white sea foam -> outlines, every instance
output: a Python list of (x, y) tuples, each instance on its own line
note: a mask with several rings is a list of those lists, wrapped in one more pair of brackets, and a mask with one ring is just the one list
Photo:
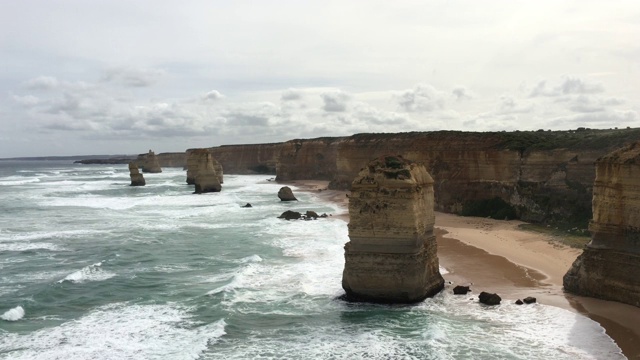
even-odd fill
[(58, 251), (62, 251), (65, 249), (57, 244), (42, 242), (12, 242), (14, 243), (6, 242), (0, 242), (0, 251), (6, 251), (19, 252), (31, 250), (39, 250)]
[(7, 311), (2, 315), (1, 314), (0, 318), (6, 321), (17, 321), (23, 318), (25, 314), (25, 312), (21, 305), (11, 309)]
[(102, 261), (85, 267), (68, 275), (63, 279), (59, 280), (58, 283), (61, 283), (65, 281), (76, 283), (81, 283), (91, 281), (102, 281), (113, 277), (117, 274), (102, 270)]
[(40, 178), (34, 177), (25, 177), (15, 176), (12, 176), (8, 177), (0, 178), (0, 186), (16, 186), (39, 182), (41, 181)]
[(193, 322), (187, 309), (171, 305), (131, 305), (119, 303), (100, 307), (80, 318), (55, 327), (35, 331), (24, 335), (4, 333), (0, 333), (0, 354), (8, 353), (12, 359), (190, 359), (195, 359), (202, 355), (209, 344), (214, 344), (216, 340), (224, 335), (226, 323), (223, 319), (207, 324)]

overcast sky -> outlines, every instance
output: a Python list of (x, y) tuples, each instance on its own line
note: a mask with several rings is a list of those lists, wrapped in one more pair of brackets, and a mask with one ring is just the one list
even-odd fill
[(150, 149), (163, 152), (227, 144), (277, 142), (297, 138), (350, 135), (355, 133), (448, 130), (482, 131), (632, 127), (640, 127), (640, 1), (402, 1), (292, 1), (222, 1), (0, 0), (0, 158), (17, 156), (142, 153)]

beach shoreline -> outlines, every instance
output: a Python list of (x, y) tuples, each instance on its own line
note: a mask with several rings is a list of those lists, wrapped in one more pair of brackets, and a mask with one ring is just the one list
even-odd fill
[[(455, 284), (470, 285), (474, 295), (484, 291), (499, 293), (505, 303), (529, 296), (536, 297), (538, 303), (558, 307), (584, 315), (599, 323), (629, 359), (640, 359), (640, 308), (620, 303), (572, 295), (564, 292), (562, 286), (562, 278), (573, 262), (582, 251), (554, 241), (553, 236), (517, 228), (523, 222), (515, 220), (509, 221), (460, 216), (437, 212), (435, 228), (440, 265), (449, 272), (442, 277)], [(348, 191), (327, 190), (328, 181), (304, 181), (286, 182), (302, 190), (311, 192), (325, 200), (336, 204), (341, 211), (332, 216), (348, 222)]]

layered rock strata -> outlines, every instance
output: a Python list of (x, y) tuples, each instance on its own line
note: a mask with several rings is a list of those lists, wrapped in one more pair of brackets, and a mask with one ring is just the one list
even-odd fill
[(130, 186), (145, 186), (146, 184), (145, 180), (143, 176), (139, 171), (138, 167), (135, 163), (131, 162), (128, 164), (129, 169), (131, 182)]
[(197, 175), (200, 168), (200, 163), (203, 161), (209, 156), (211, 157), (212, 166), (218, 177), (218, 181), (221, 185), (223, 182), (223, 168), (221, 164), (211, 154), (210, 150), (206, 149), (190, 149), (188, 152), (186, 166), (187, 173), (187, 177), (186, 181), (188, 185), (195, 184), (195, 179)]
[(149, 149), (149, 151), (142, 159), (142, 163), (139, 165), (143, 172), (148, 173), (161, 173), (162, 171), (157, 157), (153, 151)]
[(221, 186), (218, 175), (215, 170), (213, 163), (213, 156), (205, 149), (198, 158), (197, 169), (194, 181), (195, 187), (195, 193), (198, 194), (210, 192), (221, 192)]
[(599, 159), (596, 163), (596, 177), (593, 189), (593, 218), (588, 229), (592, 232), (592, 239), (564, 277), (563, 281), (565, 290), (575, 294), (617, 301), (640, 307), (640, 142), (636, 142)]
[(350, 241), (345, 245), (345, 267), (343, 273), (342, 285), (349, 300), (388, 303), (413, 303), (435, 294), (443, 288), (445, 282), (439, 272), (436, 241), (433, 229), (435, 218), (434, 211), (433, 180), (424, 167), (395, 156), (385, 156), (372, 161), (364, 168), (352, 182), (349, 204), (350, 223), (348, 224)]

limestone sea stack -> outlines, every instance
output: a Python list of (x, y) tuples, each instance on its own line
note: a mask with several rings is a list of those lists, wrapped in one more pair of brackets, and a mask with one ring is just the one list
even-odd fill
[(414, 303), (436, 294), (444, 287), (444, 280), (439, 272), (436, 240), (433, 230), (435, 220), (433, 180), (423, 165), (412, 163), (399, 156), (383, 156), (372, 161), (363, 169), (353, 181), (349, 201), (349, 210), (350, 222), (348, 226), (350, 240), (345, 246), (345, 265), (342, 282), (348, 300), (387, 303)]
[(138, 167), (135, 163), (131, 162), (130, 162), (128, 166), (129, 167), (131, 182), (130, 186), (145, 186), (146, 184), (145, 180), (143, 176), (139, 171)]
[(200, 194), (210, 192), (221, 192), (221, 185), (213, 165), (213, 156), (207, 151), (202, 156), (198, 157), (198, 166), (195, 178), (195, 193)]
[(145, 173), (161, 173), (162, 171), (161, 167), (160, 167), (158, 159), (154, 152), (152, 150), (148, 150), (150, 151), (144, 156), (141, 166), (142, 171)]
[[(212, 153), (207, 149), (194, 149), (188, 151), (186, 168), (187, 172), (187, 178), (186, 180), (188, 185), (192, 185), (195, 184), (195, 180), (199, 167), (200, 159), (208, 156), (206, 155)], [(213, 167), (218, 177), (219, 184), (223, 184), (223, 169), (221, 164), (211, 155)]]
[(621, 302), (640, 307), (640, 142), (636, 142), (604, 156), (596, 161), (596, 176), (593, 189), (593, 218), (589, 225), (592, 239), (564, 277), (563, 282), (566, 291), (580, 295), (594, 297)]

